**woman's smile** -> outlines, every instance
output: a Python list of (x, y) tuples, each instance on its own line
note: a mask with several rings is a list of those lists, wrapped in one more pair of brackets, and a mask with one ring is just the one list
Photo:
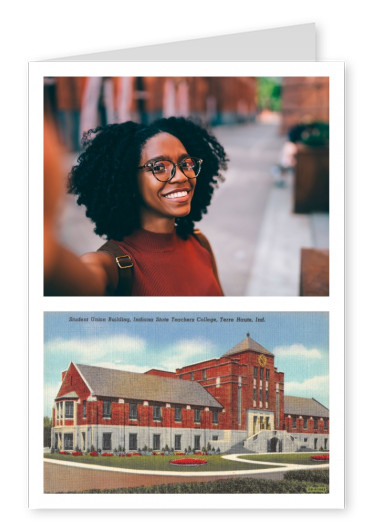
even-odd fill
[(163, 194), (164, 197), (168, 199), (178, 200), (180, 202), (184, 202), (184, 200), (190, 200), (189, 194), (191, 194), (191, 189), (183, 188), (185, 189), (180, 189), (174, 190), (165, 194)]

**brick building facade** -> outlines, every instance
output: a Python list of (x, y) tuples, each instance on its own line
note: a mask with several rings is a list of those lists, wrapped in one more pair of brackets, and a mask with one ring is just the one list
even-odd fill
[(52, 422), (52, 445), (56, 449), (89, 451), (93, 449), (102, 451), (151, 449), (160, 450), (167, 446), (176, 450), (199, 450), (210, 446), (228, 452), (247, 451), (256, 452), (295, 451), (302, 449), (329, 449), (329, 410), (316, 400), (284, 396), (284, 374), (275, 367), (273, 354), (250, 338), (248, 333), (246, 338), (218, 359), (207, 360), (177, 369), (173, 372), (154, 369), (142, 374), (71, 363), (68, 369), (62, 373), (62, 383), (56, 398)]

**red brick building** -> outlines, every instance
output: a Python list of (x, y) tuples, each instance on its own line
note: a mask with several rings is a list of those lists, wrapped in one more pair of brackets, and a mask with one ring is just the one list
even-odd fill
[(313, 449), (329, 449), (329, 410), (315, 400), (284, 395), (284, 374), (275, 367), (273, 354), (250, 338), (248, 333), (246, 338), (219, 358), (204, 361), (177, 369), (175, 373), (153, 369), (144, 374), (128, 372), (72, 363), (62, 375), (62, 383), (56, 398), (53, 413), (52, 444), (56, 449), (75, 450), (136, 450), (143, 449), (160, 450), (167, 447), (177, 450), (198, 450), (210, 446), (225, 451), (234, 452), (247, 450), (255, 452), (278, 451), (295, 451), (302, 448)]

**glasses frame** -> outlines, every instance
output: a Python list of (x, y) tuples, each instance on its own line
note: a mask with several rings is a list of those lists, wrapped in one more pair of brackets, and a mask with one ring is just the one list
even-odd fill
[[(152, 172), (154, 177), (160, 182), (169, 182), (175, 177), (176, 173), (176, 168), (179, 167), (183, 174), (189, 179), (196, 179), (200, 173), (203, 159), (196, 157), (187, 156), (182, 159), (178, 164), (166, 158), (160, 159), (150, 162), (148, 162), (142, 166), (138, 167), (139, 170), (147, 168)], [(169, 162), (173, 165), (173, 169), (171, 171), (171, 176), (167, 179), (163, 180), (158, 177), (154, 172), (154, 164), (164, 161)], [(193, 159), (198, 162), (199, 168), (198, 173), (194, 177), (190, 177), (185, 174), (184, 170), (181, 166), (186, 159)]]

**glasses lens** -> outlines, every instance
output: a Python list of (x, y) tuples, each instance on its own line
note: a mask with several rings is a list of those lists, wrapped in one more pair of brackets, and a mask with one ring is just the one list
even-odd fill
[(163, 181), (167, 181), (171, 178), (171, 174), (173, 170), (174, 166), (172, 162), (168, 161), (166, 161), (160, 160), (162, 161), (157, 161), (153, 163), (152, 170), (154, 175), (158, 180)]
[(193, 178), (197, 177), (200, 171), (201, 165), (202, 160), (194, 157), (188, 157), (184, 159), (181, 161), (180, 166), (184, 174), (189, 178)]

